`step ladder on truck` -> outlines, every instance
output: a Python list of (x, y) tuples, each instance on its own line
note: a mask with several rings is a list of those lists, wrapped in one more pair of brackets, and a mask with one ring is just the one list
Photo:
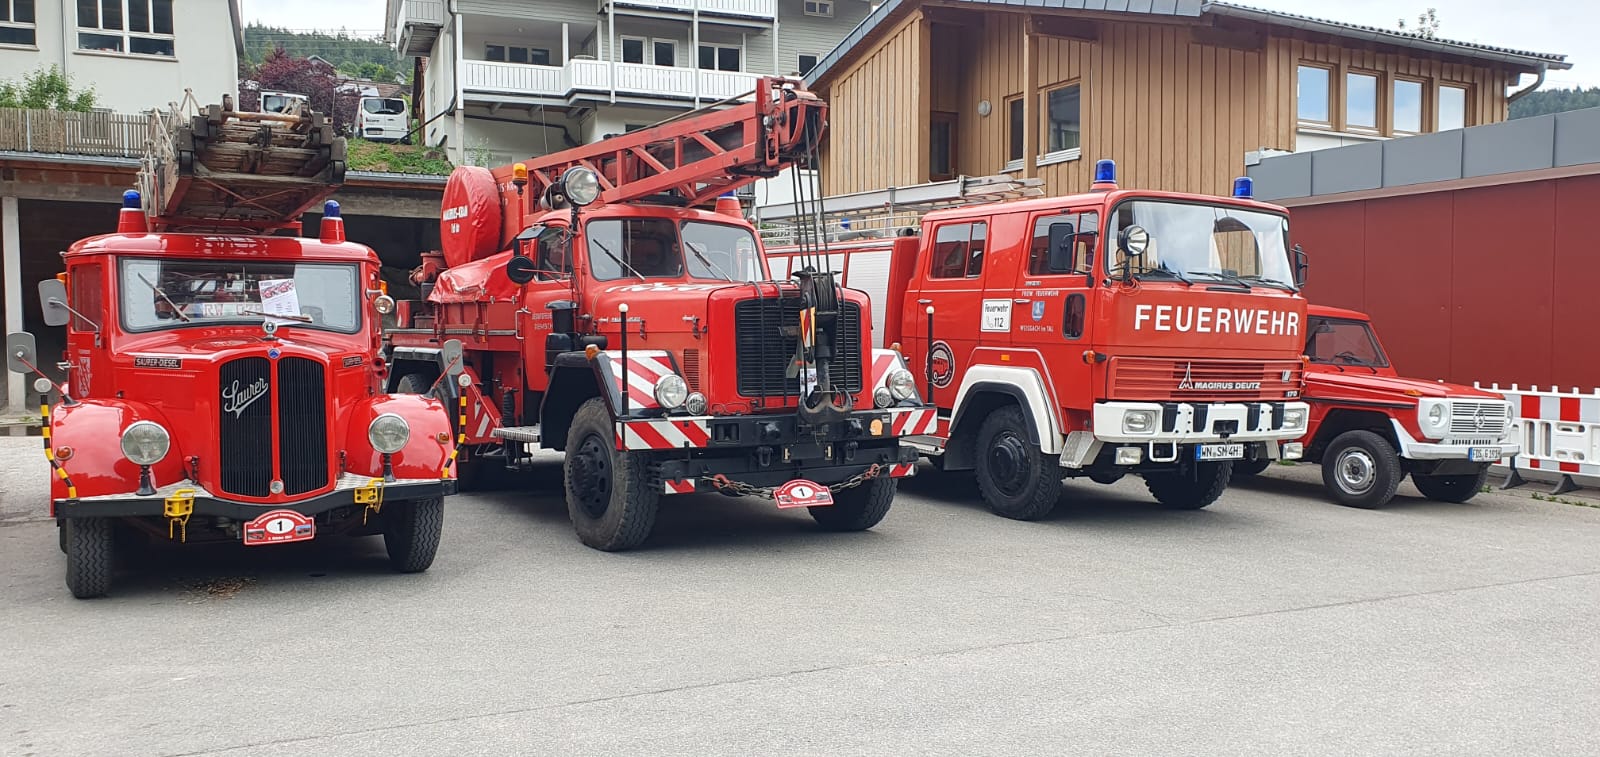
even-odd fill
[[(1020, 519), (1042, 518), (1056, 506), (1064, 476), (1110, 484), (1131, 473), (1141, 475), (1154, 498), (1173, 509), (1206, 508), (1223, 493), (1233, 465), (1299, 458), (1309, 412), (1304, 397), (1304, 255), (1290, 244), (1288, 211), (1252, 199), (1250, 179), (1237, 180), (1232, 198), (1119, 188), (1113, 162), (1101, 160), (1088, 193), (1047, 198), (1031, 180), (971, 179), (829, 199), (828, 234), (855, 237), (831, 247), (844, 284), (885, 303), (874, 315), (885, 342), (902, 349), (939, 412), (934, 431), (907, 440), (944, 471), (973, 471), (985, 502), (999, 515)], [(816, 224), (798, 208), (775, 207), (760, 212), (768, 234), (788, 237), (787, 219)], [(778, 271), (802, 253), (797, 247), (773, 247), (768, 250)]]
[[(761, 244), (731, 194), (748, 183), (812, 161), (825, 124), (826, 105), (791, 80), (767, 77), (746, 102), (696, 111), (656, 126), (497, 169), (458, 167), (447, 183), (441, 217), (441, 248), (412, 273), (423, 299), (400, 303), (398, 325), (387, 335), (396, 391), (435, 391), (467, 409), (456, 419), (463, 446), (462, 485), (525, 463), (536, 447), (564, 452), (564, 491), (571, 520), (582, 542), (603, 551), (633, 548), (650, 535), (661, 496), (711, 491), (772, 499), (779, 508), (805, 508), (825, 530), (861, 530), (877, 525), (890, 508), (898, 478), (914, 473), (915, 452), (899, 443), (908, 431), (932, 421), (900, 356), (874, 348), (866, 296), (844, 289), (827, 265), (820, 234), (806, 234), (805, 262), (780, 279), (771, 276)], [(460, 383), (435, 381), (448, 358), (439, 345), (450, 338), (463, 341), (465, 371)]]
[[(380, 283), (379, 257), (369, 248), (346, 240), (338, 204), (328, 199), (344, 180), (344, 143), (323, 114), (235, 113), (229, 101), (197, 110), (190, 100), (166, 113), (154, 113), (138, 186), (126, 192), (116, 232), (77, 240), (64, 255), (65, 273), (39, 284), (45, 324), (67, 330), (62, 361), (42, 361), (28, 333), (7, 336), (8, 368), (37, 376), (37, 390), (60, 400), (41, 409), (45, 453), (52, 467), (49, 513), (59, 525), (68, 587), (78, 597), (100, 596), (110, 590), (118, 551), (144, 540), (272, 545), (345, 535), (382, 534), (392, 566), (405, 573), (426, 570), (434, 558), (442, 530), (443, 497), (454, 492), (454, 444), (446, 409), (435, 398), (383, 394), (380, 316), (395, 307)], [(323, 214), (317, 238), (300, 238), (302, 213), (319, 206)]]

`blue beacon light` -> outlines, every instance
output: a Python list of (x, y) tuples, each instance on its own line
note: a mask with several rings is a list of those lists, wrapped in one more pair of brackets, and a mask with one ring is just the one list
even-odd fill
[(1233, 189), (1233, 197), (1237, 199), (1253, 199), (1253, 179), (1249, 177), (1240, 177), (1234, 180)]

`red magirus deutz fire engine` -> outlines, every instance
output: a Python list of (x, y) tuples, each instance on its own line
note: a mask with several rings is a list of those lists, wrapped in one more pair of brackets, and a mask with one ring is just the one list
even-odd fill
[[(1311, 421), (1302, 439), (1308, 461), (1320, 463), (1325, 489), (1339, 504), (1374, 509), (1390, 502), (1407, 473), (1425, 498), (1461, 504), (1478, 494), (1486, 482), (1490, 466), (1519, 452), (1518, 442), (1511, 436), (1515, 412), (1502, 395), (1456, 384), (1400, 377), (1385, 353), (1366, 313), (1314, 305), (1309, 308), (1305, 350), (1309, 363), (1305, 398), (1312, 408)], [(1266, 460), (1235, 465), (1235, 478), (1257, 475), (1267, 469)]]
[[(1112, 161), (1100, 161), (1091, 193), (959, 206), (922, 215), (920, 236), (842, 244), (846, 285), (885, 299), (884, 340), (899, 343), (938, 407), (937, 427), (907, 440), (946, 471), (975, 470), (982, 497), (997, 514), (1018, 519), (1040, 518), (1055, 507), (1064, 477), (1083, 476), (1104, 484), (1139, 473), (1156, 500), (1175, 509), (1204, 508), (1224, 492), (1234, 462), (1298, 457), (1309, 410), (1302, 395), (1305, 300), (1300, 296), (1301, 254), (1290, 247), (1287, 211), (1251, 200), (1249, 179), (1237, 181), (1233, 198), (1118, 189)], [(901, 199), (917, 197), (912, 188), (896, 190)]]
[(111, 587), (116, 546), (128, 535), (180, 542), (231, 540), (248, 545), (275, 545), (341, 534), (382, 533), (393, 568), (410, 573), (429, 568), (441, 537), (443, 496), (454, 492), (452, 435), (446, 409), (434, 398), (381, 393), (380, 316), (395, 306), (379, 284), (379, 259), (370, 248), (347, 241), (337, 203), (327, 201), (318, 239), (271, 235), (298, 228), (301, 214), (333, 193), (343, 178), (344, 145), (325, 117), (233, 113), (226, 103), (185, 119), (181, 111), (152, 116), (152, 133), (164, 134), (147, 155), (138, 191), (127, 191), (116, 233), (80, 239), (64, 253), (65, 273), (39, 284), (46, 325), (66, 327), (63, 383), (52, 385), (38, 364), (31, 334), (8, 336), (8, 367), (40, 375), (38, 391), (59, 394), (59, 404), (44, 407), (44, 446), (52, 467), (50, 512), (59, 522), (68, 586), (76, 597), (101, 596)]
[[(463, 485), (492, 466), (514, 467), (526, 460), (533, 445), (565, 451), (564, 486), (570, 518), (582, 542), (603, 551), (633, 548), (648, 538), (661, 496), (711, 490), (771, 497), (779, 508), (804, 507), (825, 530), (862, 530), (878, 524), (890, 507), (898, 478), (914, 472), (915, 451), (899, 444), (904, 430), (932, 418), (899, 354), (873, 348), (867, 297), (838, 286), (820, 249), (809, 251), (791, 279), (772, 281), (758, 237), (729, 197), (720, 213), (696, 207), (813, 155), (824, 126), (825, 105), (787, 80), (762, 79), (751, 102), (706, 112), (497, 170), (459, 167), (446, 184), (441, 227), (442, 255), (427, 255), (414, 275), (425, 301), (400, 303), (399, 326), (389, 334), (397, 390), (465, 396)], [(455, 337), (465, 343), (466, 382), (434, 380), (448, 358), (440, 344)]]

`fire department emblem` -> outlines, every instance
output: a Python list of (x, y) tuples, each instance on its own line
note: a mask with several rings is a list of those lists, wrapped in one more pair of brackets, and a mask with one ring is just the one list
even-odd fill
[(1047, 303), (1043, 300), (1039, 300), (1032, 303), (1032, 309), (1031, 314), (1033, 322), (1040, 322), (1044, 316)]
[(934, 385), (939, 388), (948, 387), (952, 382), (954, 374), (953, 350), (945, 341), (935, 341), (930, 350), (932, 376)]

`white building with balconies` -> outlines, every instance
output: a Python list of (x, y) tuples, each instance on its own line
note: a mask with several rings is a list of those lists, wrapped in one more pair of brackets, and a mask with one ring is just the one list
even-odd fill
[(443, 146), (453, 162), (494, 165), (545, 154), (656, 123), (687, 110), (736, 99), (752, 91), (759, 75), (805, 73), (867, 15), (871, 4), (861, 0), (388, 0), (386, 34), (402, 55), (423, 59), (416, 87), (426, 144)]

